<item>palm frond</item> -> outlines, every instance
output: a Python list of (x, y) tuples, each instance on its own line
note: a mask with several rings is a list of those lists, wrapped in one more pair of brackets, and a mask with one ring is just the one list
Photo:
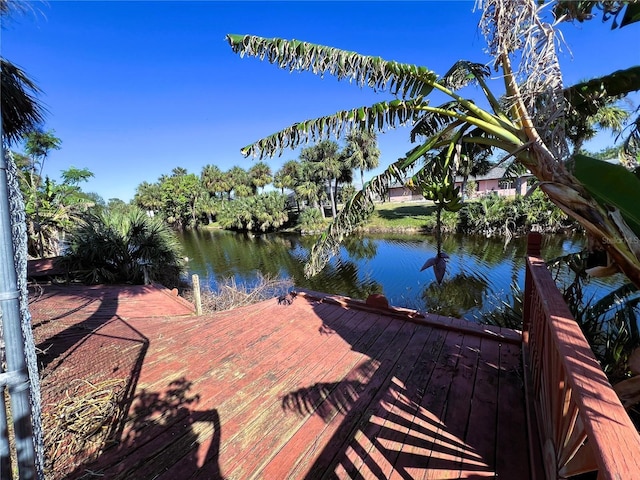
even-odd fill
[(241, 149), (242, 155), (262, 158), (281, 154), (287, 147), (292, 149), (302, 144), (319, 141), (333, 136), (337, 138), (349, 133), (353, 127), (365, 130), (375, 130), (380, 131), (415, 121), (422, 113), (422, 109), (428, 105), (422, 97), (410, 100), (393, 100), (389, 102), (381, 102), (371, 105), (340, 111), (335, 114), (297, 123), (245, 147)]
[(494, 113), (505, 120), (509, 120), (504, 113), (504, 108), (488, 87), (486, 80), (490, 75), (490, 69), (485, 65), (464, 60), (460, 60), (454, 64), (448, 72), (440, 79), (439, 84), (447, 88), (456, 90), (474, 82), (478, 83), (492, 108)]
[[(598, 14), (593, 12), (594, 8), (600, 11), (602, 16), (602, 23), (612, 19), (612, 24), (611, 29), (620, 28), (633, 23), (640, 21), (640, 4), (632, 2), (610, 1), (587, 1), (561, 0), (556, 3), (554, 7), (554, 15), (561, 21), (572, 21), (576, 20), (582, 22), (596, 18)], [(621, 14), (620, 22), (617, 21)]]
[[(438, 111), (432, 111), (428, 112), (425, 112), (415, 124), (410, 133), (410, 141), (415, 143), (417, 136), (428, 137), (432, 136), (446, 127), (453, 125), (454, 127), (463, 123), (462, 121)], [(443, 111), (453, 111), (459, 106), (459, 102), (451, 101), (437, 107)]]
[(567, 88), (563, 92), (565, 97), (570, 104), (579, 114), (588, 115), (594, 115), (601, 107), (605, 106), (614, 100), (626, 95), (631, 92), (640, 90), (640, 66), (635, 66), (623, 70), (619, 70), (607, 75), (578, 83)]
[(460, 60), (453, 65), (447, 73), (446, 72), (438, 82), (445, 87), (453, 90), (457, 90), (475, 81), (489, 77), (490, 73), (489, 68), (485, 65), (464, 60)]
[(38, 87), (27, 75), (24, 71), (4, 58), (0, 58), (2, 102), (1, 108), (3, 133), (8, 143), (19, 141), (25, 134), (36, 129), (43, 121), (46, 110), (35, 97), (41, 92)]
[(640, 114), (632, 124), (628, 126), (629, 130), (627, 135), (624, 141), (622, 150), (627, 163), (632, 165), (637, 162), (640, 157)]
[(226, 37), (234, 53), (265, 59), (283, 69), (302, 71), (309, 71), (321, 76), (328, 73), (340, 79), (348, 79), (356, 82), (360, 87), (367, 86), (381, 90), (389, 89), (393, 94), (404, 98), (427, 95), (432, 89), (432, 85), (436, 80), (436, 74), (425, 67), (385, 60), (380, 57), (365, 56), (358, 53), (296, 40), (273, 38), (269, 39), (250, 35), (235, 35), (231, 34)]

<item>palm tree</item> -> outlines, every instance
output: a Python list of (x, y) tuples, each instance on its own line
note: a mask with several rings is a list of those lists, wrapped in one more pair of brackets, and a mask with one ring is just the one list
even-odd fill
[(300, 211), (300, 207), (297, 194), (295, 191), (296, 185), (300, 182), (301, 176), (301, 166), (299, 162), (295, 160), (289, 160), (283, 164), (283, 166), (278, 170), (274, 176), (274, 186), (281, 189), (281, 192), (284, 196), (284, 190), (287, 189), (293, 190), (297, 206), (298, 214)]
[(55, 136), (53, 131), (45, 132), (38, 130), (34, 130), (25, 135), (26, 141), (25, 150), (31, 159), (31, 169), (29, 177), (31, 200), (33, 202), (35, 213), (35, 218), (33, 222), (28, 223), (35, 230), (31, 233), (39, 238), (39, 257), (44, 257), (45, 242), (40, 215), (40, 199), (38, 193), (42, 179), (42, 173), (45, 161), (50, 151), (60, 149), (61, 140)]
[(228, 185), (224, 174), (218, 166), (209, 164), (204, 166), (201, 172), (201, 181), (203, 186), (211, 196), (216, 197), (216, 198), (223, 193), (227, 192)]
[(252, 192), (252, 185), (248, 174), (246, 170), (239, 166), (233, 166), (227, 173), (228, 188), (227, 192), (229, 200), (231, 197), (231, 191), (233, 191), (235, 196), (249, 196)]
[(258, 162), (251, 167), (248, 172), (251, 182), (257, 189), (263, 189), (267, 184), (271, 183), (273, 179), (271, 171), (269, 165), (264, 162)]
[(339, 156), (338, 160), (339, 162), (339, 173), (335, 179), (334, 194), (335, 209), (337, 210), (337, 204), (339, 201), (339, 185), (344, 184), (351, 184), (353, 181), (353, 166), (351, 160), (346, 151), (343, 151)]
[(134, 198), (132, 202), (144, 211), (158, 213), (163, 208), (162, 190), (159, 183), (150, 183), (146, 181), (137, 186)]
[(341, 173), (338, 150), (339, 148), (336, 142), (328, 140), (324, 140), (313, 146), (305, 148), (301, 152), (300, 157), (303, 162), (307, 162), (311, 171), (311, 177), (326, 185), (330, 198), (332, 213), (332, 217), (336, 217), (336, 209), (334, 195), (334, 191), (332, 187), (332, 183)]
[(323, 219), (325, 217), (324, 213), (324, 209), (320, 207), (319, 203), (320, 197), (320, 192), (317, 183), (309, 180), (304, 181), (299, 183), (295, 188), (296, 195), (301, 198), (307, 201), (307, 203), (311, 205), (320, 212)]
[(573, 145), (573, 152), (574, 154), (580, 151), (585, 141), (589, 140), (596, 136), (599, 130), (609, 130), (617, 134), (621, 133), (630, 114), (627, 110), (613, 103), (615, 100), (611, 99), (609, 103), (601, 106), (591, 115), (585, 116), (575, 112), (568, 116), (567, 129), (567, 136)]
[(188, 173), (187, 169), (186, 168), (177, 166), (179, 167), (174, 167), (172, 170), (171, 176), (175, 177), (179, 177), (187, 175)]
[(364, 130), (355, 128), (346, 136), (347, 143), (345, 153), (353, 168), (357, 168), (360, 170), (361, 186), (364, 187), (364, 172), (377, 168), (379, 164), (380, 152), (377, 146), (377, 137), (375, 132), (371, 130)]
[[(276, 154), (286, 147), (294, 148), (308, 140), (343, 134), (355, 128), (382, 131), (386, 128), (407, 124), (412, 124), (411, 139), (418, 144), (403, 158), (399, 159), (374, 178), (346, 205), (314, 247), (305, 271), (309, 275), (315, 274), (324, 266), (339, 244), (373, 209), (375, 195), (384, 194), (388, 182), (393, 178), (402, 181), (405, 173), (412, 170), (428, 152), (437, 152), (432, 161), (420, 166), (411, 180), (439, 201), (438, 206), (452, 205), (455, 209), (460, 195), (452, 185), (460, 159), (461, 146), (466, 143), (489, 146), (512, 156), (540, 180), (540, 188), (563, 211), (578, 220), (593, 239), (605, 240), (602, 245), (612, 262), (640, 287), (640, 220), (637, 216), (637, 207), (629, 207), (629, 199), (623, 199), (619, 214), (611, 217), (605, 200), (596, 198), (564, 165), (567, 149), (561, 121), (567, 102), (577, 109), (599, 95), (619, 95), (640, 88), (639, 66), (596, 80), (595, 85), (577, 90), (564, 89), (555, 48), (557, 42), (555, 29), (541, 18), (538, 3), (528, 0), (486, 0), (482, 4), (481, 28), (487, 39), (490, 53), (495, 59), (494, 65), (502, 71), (508, 101), (499, 101), (487, 85), (490, 72), (486, 66), (460, 60), (441, 78), (426, 67), (395, 62), (329, 47), (302, 42), (230, 34), (226, 37), (234, 53), (266, 59), (283, 69), (309, 71), (322, 75), (328, 73), (380, 91), (393, 91), (395, 98), (372, 105), (340, 111), (332, 115), (297, 123), (242, 149), (242, 154), (262, 157)], [(474, 81), (485, 97), (488, 108), (483, 110), (476, 102), (461, 96), (457, 91)], [(426, 99), (435, 90), (449, 99), (439, 106), (432, 106)], [(524, 82), (518, 83), (512, 64), (512, 58), (522, 59), (517, 71)], [(602, 188), (592, 182), (589, 187)], [(636, 21), (625, 16), (627, 23)]]

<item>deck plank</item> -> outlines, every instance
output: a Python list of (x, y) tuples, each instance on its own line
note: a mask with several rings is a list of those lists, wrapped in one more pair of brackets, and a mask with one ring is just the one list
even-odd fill
[[(296, 370), (288, 373), (289, 381), (281, 381), (274, 385), (273, 390), (267, 393), (268, 408), (264, 409), (253, 422), (250, 430), (240, 430), (237, 436), (227, 448), (230, 452), (225, 462), (229, 467), (228, 473), (239, 478), (250, 478), (252, 472), (261, 470), (282, 446), (291, 442), (291, 438), (304, 426), (303, 435), (308, 439), (317, 428), (322, 428), (337, 412), (341, 405), (326, 402), (316, 405), (322, 396), (334, 396), (343, 378), (345, 383), (361, 381), (362, 372), (352, 372), (365, 361), (360, 354), (354, 351), (354, 346), (370, 344), (376, 336), (375, 329), (366, 328), (359, 311), (345, 319), (345, 315), (335, 318), (331, 316), (332, 327), (341, 329), (343, 333), (353, 339), (353, 346), (345, 342), (335, 342), (333, 338), (329, 338), (329, 343), (291, 358), (292, 363), (296, 365)], [(251, 445), (250, 449), (232, 448), (240, 441)], [(239, 428), (243, 423), (243, 418), (238, 418)], [(343, 400), (348, 401), (350, 397), (348, 393)], [(311, 415), (315, 411), (320, 415)], [(304, 446), (308, 448), (308, 443), (304, 442)]]
[(419, 328), (414, 334), (410, 342), (400, 356), (398, 365), (394, 370), (385, 395), (378, 404), (376, 415), (377, 422), (369, 422), (366, 427), (360, 429), (360, 434), (368, 438), (371, 448), (366, 452), (370, 459), (360, 462), (362, 468), (375, 464), (379, 466), (385, 478), (391, 478), (399, 467), (398, 459), (404, 444), (412, 429), (412, 422), (415, 416), (415, 406), (411, 401), (411, 397), (415, 397), (415, 380), (422, 376), (420, 357), (424, 349), (428, 348), (433, 329), (425, 329)]
[(390, 476), (391, 479), (404, 478), (419, 471), (420, 465), (426, 465), (428, 458), (428, 451), (424, 448), (431, 437), (433, 423), (426, 420), (428, 413), (421, 405), (426, 390), (437, 364), (438, 359), (445, 342), (447, 333), (438, 329), (434, 329), (425, 345), (410, 379), (405, 395), (412, 407), (410, 418), (404, 417), (402, 423), (409, 421), (408, 430), (395, 462), (395, 467)]
[[(259, 317), (264, 319), (263, 323), (255, 322), (246, 330), (238, 329), (235, 325), (230, 327), (232, 334), (227, 345), (208, 357), (200, 366), (205, 372), (192, 372), (195, 387), (203, 398), (199, 403), (200, 409), (215, 405), (218, 412), (224, 412), (227, 419), (225, 423), (225, 439), (239, 430), (237, 417), (242, 417), (244, 411), (260, 411), (264, 407), (266, 392), (265, 378), (273, 385), (277, 385), (282, 376), (268, 371), (269, 366), (274, 367), (279, 361), (282, 368), (282, 357), (265, 357), (260, 365), (256, 359), (262, 351), (255, 346), (271, 350), (276, 348), (282, 356), (282, 348), (291, 347), (291, 352), (297, 352), (305, 338), (292, 331), (295, 323), (288, 329), (274, 328), (281, 325), (270, 320), (271, 315), (264, 315), (272, 307), (259, 309)], [(152, 453), (158, 447), (153, 442), (137, 454), (141, 456)], [(171, 371), (165, 362), (158, 362), (156, 368)], [(142, 381), (153, 374), (143, 372)], [(248, 321), (254, 320), (254, 315), (243, 316)], [(179, 423), (184, 417), (175, 417), (173, 423)], [(175, 427), (171, 432), (174, 437), (177, 433)], [(197, 355), (197, 351), (193, 350), (191, 355)], [(290, 369), (290, 363), (283, 366)], [(173, 424), (167, 424), (169, 429)]]
[[(479, 356), (475, 381), (471, 401), (469, 421), (465, 441), (467, 445), (471, 445), (482, 460), (481, 468), (476, 471), (475, 475), (485, 475), (490, 478), (495, 476), (496, 436), (498, 400), (499, 343), (483, 338), (479, 350)], [(467, 474), (462, 467), (460, 473), (463, 478)]]
[(482, 458), (475, 450), (475, 446), (469, 444), (467, 437), (468, 427), (471, 410), (471, 404), (478, 366), (479, 352), (481, 341), (480, 337), (465, 334), (461, 347), (455, 373), (448, 396), (447, 407), (444, 419), (449, 434), (455, 437), (459, 442), (453, 446), (455, 458), (451, 467), (448, 471), (439, 473), (438, 478), (444, 479), (449, 478), (458, 478), (476, 473), (485, 469), (483, 465)]
[(448, 424), (444, 423), (449, 401), (455, 401), (451, 396), (451, 390), (457, 370), (465, 335), (457, 332), (451, 332), (447, 336), (445, 345), (438, 360), (438, 365), (428, 386), (427, 394), (423, 400), (423, 406), (428, 405), (428, 409), (437, 419), (434, 430), (433, 440), (431, 445), (427, 467), (422, 474), (423, 479), (432, 479), (447, 476), (449, 471), (454, 469), (456, 464), (456, 456), (458, 449), (461, 445), (461, 439), (449, 432)]
[(381, 366), (367, 386), (368, 393), (362, 397), (362, 403), (367, 403), (366, 409), (355, 407), (344, 419), (340, 429), (333, 435), (327, 449), (316, 461), (309, 473), (323, 472), (327, 478), (341, 463), (347, 474), (355, 475), (363, 468), (361, 463), (366, 463), (370, 469), (380, 470), (383, 463), (388, 464), (389, 460), (385, 458), (377, 458), (365, 449), (360, 458), (349, 458), (348, 453), (349, 447), (358, 442), (358, 437), (365, 435), (369, 440), (376, 437), (387, 413), (388, 395), (397, 375), (405, 368), (401, 362), (397, 364), (397, 359), (404, 359), (405, 363), (413, 360), (410, 355), (409, 345), (415, 344), (416, 331), (420, 329), (403, 327), (402, 329), (394, 333), (393, 340), (379, 358)]
[(504, 343), (500, 347), (500, 353), (498, 397), (499, 408), (498, 413), (496, 452), (514, 451), (508, 455), (496, 455), (496, 470), (498, 478), (517, 478), (530, 470), (528, 455), (527, 425), (524, 407), (525, 403), (520, 348)]

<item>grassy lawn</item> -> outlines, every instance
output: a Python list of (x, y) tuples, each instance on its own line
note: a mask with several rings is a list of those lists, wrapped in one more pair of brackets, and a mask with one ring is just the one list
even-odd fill
[(370, 219), (365, 226), (374, 229), (418, 229), (435, 222), (435, 206), (430, 202), (413, 202), (395, 203), (387, 202), (376, 204), (375, 210)]

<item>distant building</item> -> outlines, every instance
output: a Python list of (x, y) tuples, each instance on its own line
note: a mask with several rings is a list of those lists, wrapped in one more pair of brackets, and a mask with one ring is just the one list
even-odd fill
[[(517, 194), (524, 195), (527, 190), (527, 182), (533, 176), (529, 174), (523, 175), (514, 179), (503, 179), (506, 169), (502, 167), (495, 167), (486, 174), (468, 178), (467, 183), (472, 181), (475, 182), (476, 188), (474, 194), (469, 198), (476, 198), (493, 194), (508, 197), (513, 197)], [(394, 202), (419, 201), (424, 199), (420, 191), (410, 189), (405, 185), (398, 183), (394, 183), (388, 188), (389, 201)], [(456, 177), (454, 186), (459, 186), (462, 190), (463, 177)]]
[(418, 201), (425, 200), (421, 193), (417, 190), (413, 190), (407, 186), (399, 183), (394, 183), (389, 186), (388, 191), (388, 195), (389, 201), (393, 202), (397, 202)]
[[(470, 198), (475, 198), (493, 194), (506, 197), (514, 197), (517, 195), (523, 195), (526, 193), (528, 180), (534, 177), (530, 174), (526, 174), (515, 178), (504, 178), (506, 168), (502, 167), (495, 167), (486, 174), (474, 177), (470, 176), (466, 182), (474, 181), (476, 185), (475, 191)], [(462, 188), (463, 181), (463, 177), (460, 176), (455, 179), (455, 185)]]

